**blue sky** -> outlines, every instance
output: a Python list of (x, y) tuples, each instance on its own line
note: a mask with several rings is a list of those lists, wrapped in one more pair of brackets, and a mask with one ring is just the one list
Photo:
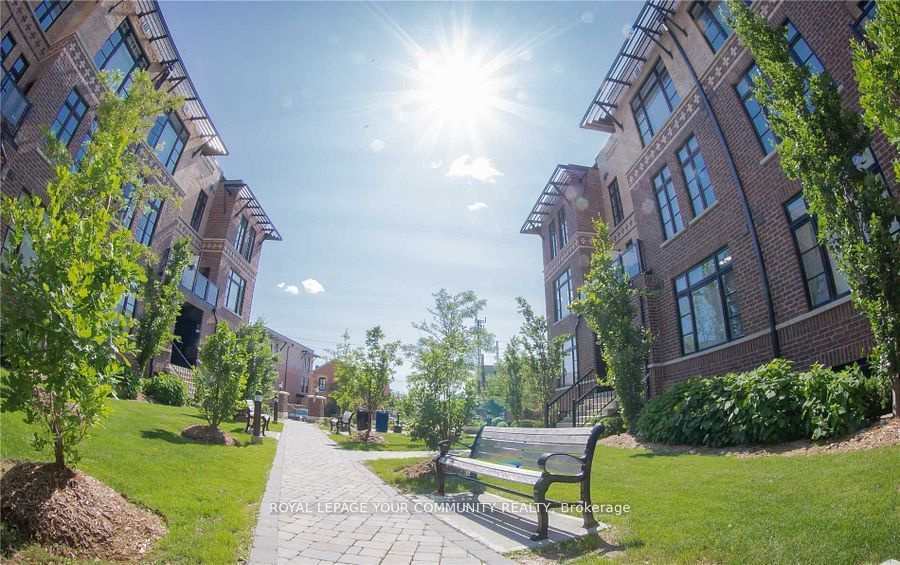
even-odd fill
[[(231, 153), (219, 160), (229, 177), (247, 180), (285, 239), (264, 244), (253, 304), (253, 317), (263, 317), (270, 326), (321, 352), (334, 346), (346, 328), (359, 344), (366, 328), (380, 323), (389, 338), (412, 342), (418, 337), (410, 322), (425, 318), (434, 292), (443, 286), (453, 292), (471, 289), (487, 301), (487, 326), (503, 344), (521, 325), (513, 298), (522, 295), (543, 313), (542, 264), (538, 237), (518, 234), (520, 226), (557, 161), (590, 165), (606, 135), (579, 129), (578, 122), (624, 38), (623, 27), (631, 24), (641, 3), (428, 3), (164, 2), (163, 11), (200, 94)], [(319, 282), (324, 292), (307, 293), (302, 281)], [(398, 374), (396, 388), (404, 388), (405, 367)]]

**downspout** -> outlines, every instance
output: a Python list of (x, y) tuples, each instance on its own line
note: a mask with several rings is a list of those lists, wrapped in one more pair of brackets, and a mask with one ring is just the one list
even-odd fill
[(735, 165), (732, 154), (723, 133), (718, 119), (710, 103), (707, 95), (696, 73), (694, 68), (677, 38), (675, 32), (668, 28), (668, 15), (662, 27), (667, 30), (675, 46), (688, 69), (695, 84), (704, 108), (710, 117), (717, 138), (726, 158), (732, 179), (737, 187), (744, 219), (751, 239), (765, 300), (773, 354), (775, 358), (780, 357), (780, 341), (778, 335), (770, 285), (757, 231), (747, 199), (745, 190)]

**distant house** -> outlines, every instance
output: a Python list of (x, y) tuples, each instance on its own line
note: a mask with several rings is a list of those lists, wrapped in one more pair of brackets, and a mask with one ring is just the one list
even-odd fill
[(314, 369), (310, 378), (310, 392), (305, 398), (302, 406), (308, 409), (310, 416), (317, 417), (322, 417), (328, 413), (327, 407), (335, 402), (330, 397), (331, 393), (334, 389), (334, 382), (336, 363), (332, 360)]
[(276, 390), (281, 390), (289, 393), (289, 403), (304, 405), (304, 398), (315, 391), (315, 384), (311, 384), (311, 376), (314, 360), (317, 356), (312, 349), (272, 329), (267, 327), (268, 332), (272, 340), (273, 350), (278, 356), (276, 367), (278, 375), (275, 386)]

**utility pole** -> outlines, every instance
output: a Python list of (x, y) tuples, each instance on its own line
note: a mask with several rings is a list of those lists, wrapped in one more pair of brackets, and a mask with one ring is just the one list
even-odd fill
[[(483, 353), (481, 347), (481, 342), (479, 337), (477, 353), (478, 357), (480, 377), (478, 383), (478, 392), (481, 393), (486, 385), (484, 361)], [(475, 318), (476, 330), (480, 330), (484, 329), (484, 324), (486, 323), (486, 319), (482, 320)]]

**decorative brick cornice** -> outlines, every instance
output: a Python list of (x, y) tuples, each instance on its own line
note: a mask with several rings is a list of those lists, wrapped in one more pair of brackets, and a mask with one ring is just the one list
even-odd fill
[(636, 227), (636, 221), (633, 211), (629, 216), (625, 218), (610, 232), (610, 236), (613, 242), (617, 243), (623, 239), (633, 231)]
[(578, 250), (591, 247), (594, 234), (590, 232), (577, 232), (571, 236), (567, 245), (545, 266), (544, 273), (544, 277), (545, 281), (549, 280), (563, 265), (569, 262), (572, 257)]
[(230, 242), (224, 239), (204, 239), (201, 246), (202, 252), (207, 252), (222, 253), (242, 276), (255, 279), (257, 272), (253, 267), (234, 247)]
[(44, 33), (38, 25), (29, 6), (28, 2), (23, 1), (5, 3), (5, 6), (10, 10), (19, 30), (31, 49), (37, 54), (38, 58), (42, 60), (47, 54), (49, 47), (49, 43)]
[(626, 174), (626, 178), (630, 186), (634, 186), (638, 178), (642, 176), (646, 170), (672, 142), (674, 138), (693, 117), (700, 108), (700, 99), (696, 89), (692, 88), (689, 94), (682, 102), (661, 130), (644, 150)]

